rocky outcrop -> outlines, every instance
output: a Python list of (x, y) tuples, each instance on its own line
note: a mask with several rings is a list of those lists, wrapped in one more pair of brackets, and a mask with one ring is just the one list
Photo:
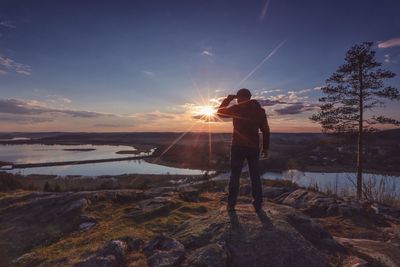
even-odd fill
[[(203, 195), (197, 189), (189, 188), (158, 188), (145, 191), (137, 190), (114, 190), (68, 193), (18, 193), (0, 198), (0, 260), (7, 265), (13, 263), (19, 266), (50, 266), (57, 265), (83, 267), (101, 266), (105, 267), (154, 266), (275, 266), (344, 266), (395, 266), (400, 262), (399, 229), (396, 219), (398, 210), (385, 206), (376, 206), (380, 213), (362, 203), (349, 199), (335, 198), (316, 192), (286, 187), (280, 188), (266, 187), (264, 191), (265, 201), (261, 212), (255, 214), (247, 188), (243, 190), (235, 212), (226, 212), (226, 194), (219, 192), (208, 192)], [(67, 258), (48, 260), (33, 254), (38, 253), (31, 249), (57, 242), (69, 233), (73, 237), (69, 242), (77, 236), (80, 243), (98, 242), (96, 246), (72, 261)], [(374, 240), (346, 236), (345, 232), (354, 230), (374, 232)], [(103, 240), (103, 232), (95, 236), (96, 232), (115, 227), (119, 236)], [(105, 218), (95, 209), (111, 209)], [(357, 216), (363, 220), (352, 221), (353, 216)], [(91, 237), (85, 241), (86, 234)]]
[[(267, 203), (263, 213), (255, 214), (251, 205), (239, 205), (237, 211), (228, 213), (224, 210), (215, 211), (198, 220), (188, 221), (177, 230), (173, 236), (182, 242), (189, 252), (188, 262), (205, 262), (204, 255), (220, 255), (221, 263), (227, 261), (229, 266), (329, 266), (329, 262), (325, 258), (324, 251), (331, 253), (340, 253), (344, 250), (329, 234), (311, 220), (303, 218), (300, 227), (292, 217), (303, 217), (292, 208)], [(207, 253), (198, 253), (199, 250)], [(313, 233), (308, 232), (312, 229)]]
[(85, 197), (80, 194), (68, 193), (61, 194), (45, 193), (31, 193), (29, 194), (20, 196), (18, 195), (2, 198), (0, 202), (0, 262), (8, 262), (17, 256), (19, 256), (36, 246), (50, 243), (61, 235), (78, 229), (80, 224), (85, 223), (85, 218), (81, 216), (84, 209), (88, 206), (89, 202)]

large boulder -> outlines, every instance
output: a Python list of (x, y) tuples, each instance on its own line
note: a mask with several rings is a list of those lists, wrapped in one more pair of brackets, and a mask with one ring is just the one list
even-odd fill
[(115, 267), (120, 266), (123, 262), (126, 254), (128, 250), (128, 246), (124, 241), (120, 240), (113, 240), (106, 243), (103, 248), (98, 251), (94, 254), (90, 256), (86, 259), (74, 265), (74, 267)]
[[(228, 266), (272, 266), (277, 267), (282, 266), (330, 266), (325, 253), (339, 254), (343, 251), (342, 247), (325, 231), (315, 222), (307, 217), (300, 214), (292, 208), (285, 206), (268, 203), (264, 203), (264, 211), (257, 215), (250, 204), (238, 204), (236, 212), (227, 213), (225, 209), (208, 213), (200, 219), (187, 221), (177, 229), (173, 236), (183, 244), (187, 250), (187, 257), (184, 263), (188, 266), (193, 262), (196, 266), (207, 266), (202, 263), (213, 261), (222, 264), (213, 266), (226, 266), (225, 258)], [(219, 253), (218, 261), (212, 259)], [(211, 246), (218, 243), (220, 247)]]
[(162, 235), (154, 237), (151, 241), (150, 239), (149, 243), (142, 249), (147, 258), (148, 265), (151, 267), (160, 267), (179, 266), (182, 261), (184, 257), (185, 251), (184, 246), (180, 242), (175, 239)]
[(57, 239), (63, 234), (78, 230), (80, 225), (85, 222), (85, 217), (81, 216), (89, 203), (88, 199), (84, 195), (75, 193), (45, 193), (37, 192), (26, 194), (17, 194), (4, 198), (0, 198), (0, 262), (6, 265), (14, 259), (29, 251), (36, 246), (41, 245), (48, 244)]

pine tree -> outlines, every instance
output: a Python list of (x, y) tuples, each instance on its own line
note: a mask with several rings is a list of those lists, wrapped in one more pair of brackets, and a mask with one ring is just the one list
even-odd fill
[(396, 76), (393, 72), (379, 68), (383, 65), (375, 60), (375, 51), (372, 50), (373, 42), (365, 42), (354, 46), (346, 53), (345, 63), (336, 70), (326, 82), (326, 86), (320, 90), (327, 95), (319, 99), (322, 104), (318, 113), (313, 115), (310, 119), (321, 124), (323, 132), (332, 133), (356, 133), (358, 137), (357, 162), (357, 197), (361, 199), (362, 191), (363, 149), (363, 137), (366, 132), (374, 131), (378, 130), (372, 126), (378, 123), (400, 126), (400, 121), (382, 116), (371, 115), (368, 111), (376, 107), (384, 107), (384, 99), (395, 100), (400, 100), (400, 94), (398, 89), (390, 86), (385, 86), (385, 81)]

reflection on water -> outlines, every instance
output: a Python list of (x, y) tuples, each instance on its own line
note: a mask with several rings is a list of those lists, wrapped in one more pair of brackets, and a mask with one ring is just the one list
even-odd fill
[[(282, 172), (267, 172), (260, 176), (264, 179), (280, 180), (281, 179), (289, 180), (303, 187), (317, 187), (321, 191), (325, 191), (329, 190), (340, 194), (345, 191), (346, 193), (355, 194), (356, 174), (347, 172), (337, 173), (304, 172), (296, 170), (289, 170)], [(363, 173), (363, 179), (364, 183), (370, 183), (378, 187), (382, 180), (385, 186), (387, 186), (389, 190), (394, 190), (400, 196), (400, 176), (381, 175), (379, 174)], [(221, 180), (229, 179), (231, 173), (222, 173), (212, 179)]]
[[(0, 145), (0, 161), (19, 163), (30, 163), (49, 162), (86, 160), (127, 157), (135, 155), (133, 154), (116, 154), (116, 152), (124, 150), (132, 151), (137, 149), (129, 146), (97, 145), (51, 145), (29, 144), (22, 144), (20, 145)], [(58, 175), (62, 176), (73, 175), (93, 176), (108, 175), (117, 175), (133, 173), (146, 174), (172, 174), (201, 175), (205, 171), (197, 170), (176, 168), (153, 164), (140, 160), (133, 160), (129, 161), (122, 161), (86, 164), (29, 168), (9, 170), (9, 172), (22, 174), (23, 175), (35, 174)], [(142, 152), (136, 155), (147, 155), (153, 153), (155, 149), (151, 149), (148, 153)]]
[[(136, 150), (132, 147), (119, 145), (120, 146), (106, 145), (52, 145), (30, 144), (18, 144), (16, 145), (0, 145), (0, 161), (18, 163), (39, 163), (44, 162), (67, 161), (90, 160), (96, 159), (125, 157), (134, 155), (115, 154), (117, 151), (126, 150)], [(70, 149), (87, 150), (85, 151), (76, 151)]]
[(72, 165), (61, 166), (41, 167), (21, 169), (20, 170), (16, 169), (8, 172), (19, 173), (23, 175), (34, 174), (43, 174), (64, 176), (71, 175), (96, 176), (105, 175), (117, 175), (133, 173), (142, 174), (173, 174), (196, 175), (201, 175), (205, 171), (197, 170), (176, 168), (159, 165), (146, 162), (142, 160), (133, 160), (131, 161), (122, 161), (99, 163), (90, 164)]
[[(265, 172), (262, 176), (265, 179), (285, 179), (296, 183), (300, 186), (307, 187), (318, 187), (319, 190), (324, 191), (329, 190), (339, 192), (346, 191), (349, 193), (355, 193), (356, 175), (355, 173), (344, 172), (338, 173), (303, 172), (296, 170), (290, 170), (280, 173)], [(377, 187), (381, 181), (385, 182), (386, 186), (390, 187), (396, 190), (397, 193), (400, 194), (400, 177), (398, 176), (364, 173), (363, 178), (364, 183), (369, 183), (376, 184)]]

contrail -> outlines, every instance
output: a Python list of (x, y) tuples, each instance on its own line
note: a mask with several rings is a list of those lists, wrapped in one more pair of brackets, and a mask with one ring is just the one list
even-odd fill
[(284, 45), (287, 40), (288, 39), (285, 39), (262, 60), (250, 73), (235, 86), (236, 89), (238, 87), (243, 83), (257, 71), (265, 62), (269, 59)]
[(265, 4), (264, 5), (259, 18), (261, 22), (263, 20), (264, 20), (265, 17), (267, 12), (270, 1), (271, 0), (267, 0)]

